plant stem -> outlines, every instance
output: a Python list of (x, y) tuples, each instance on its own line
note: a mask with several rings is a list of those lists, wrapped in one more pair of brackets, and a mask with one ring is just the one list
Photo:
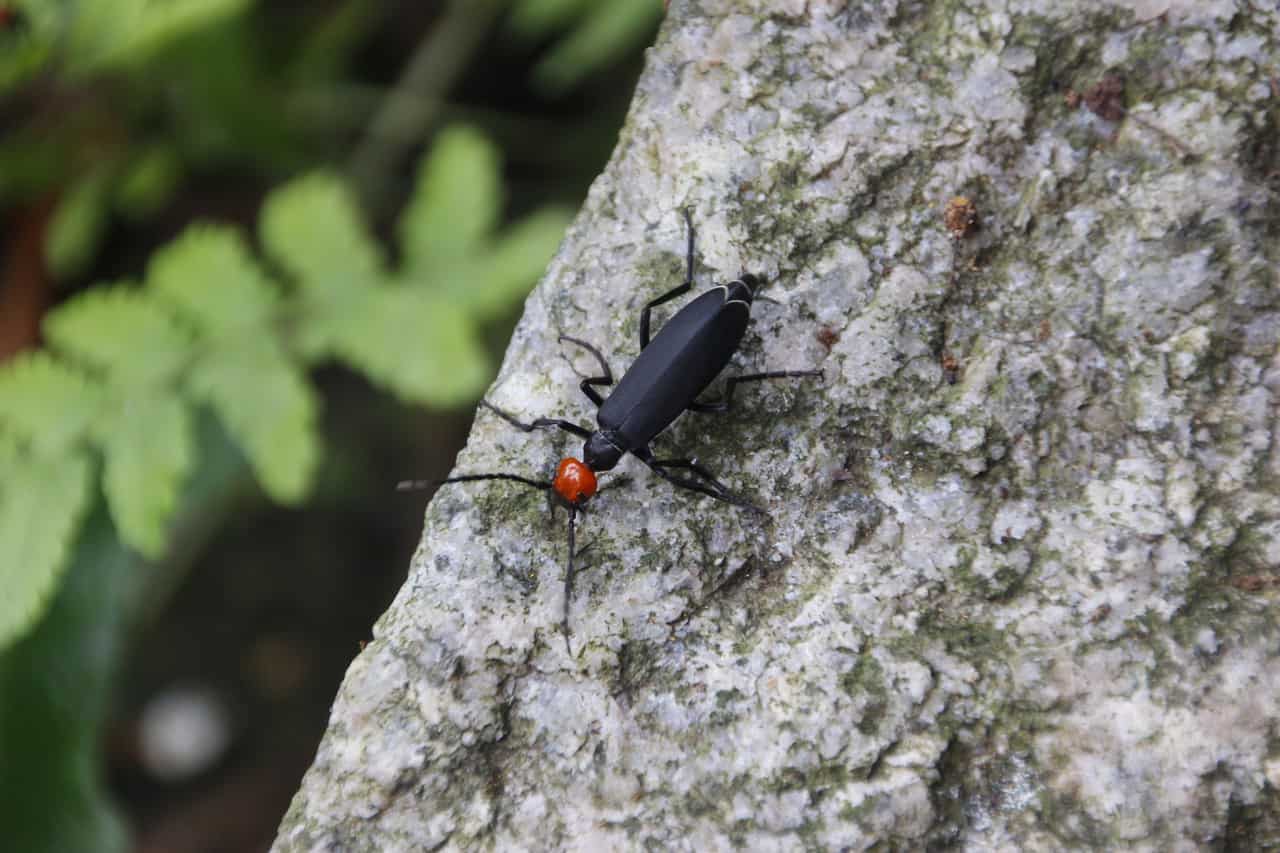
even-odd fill
[(444, 93), (450, 89), (463, 70), (504, 4), (501, 0), (452, 0), (440, 20), (411, 56), (398, 81), (370, 122), (361, 141), (350, 158), (348, 169), (351, 178), (369, 209), (376, 212), (388, 201), (391, 179), (409, 148), (422, 140), (438, 117)]

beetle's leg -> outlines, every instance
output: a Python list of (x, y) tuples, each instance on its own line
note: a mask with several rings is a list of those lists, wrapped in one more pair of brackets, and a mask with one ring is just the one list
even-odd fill
[(525, 432), (530, 432), (537, 428), (556, 427), (584, 439), (590, 438), (591, 431), (583, 427), (566, 420), (551, 418), (539, 418), (529, 423), (522, 422), (514, 416), (495, 406), (486, 400), (482, 400), (480, 404), (501, 417), (515, 427)]
[(650, 464), (654, 467), (665, 469), (679, 469), (691, 471), (713, 488), (724, 494), (731, 494), (729, 488), (715, 477), (707, 468), (691, 458), (673, 458), (669, 459), (654, 459)]
[(640, 339), (641, 351), (648, 346), (650, 339), (650, 316), (652, 309), (688, 292), (692, 287), (694, 279), (694, 255), (695, 233), (689, 209), (685, 208), (683, 212), (685, 217), (687, 233), (686, 268), (686, 277), (683, 283), (647, 303), (641, 311), (640, 322)]
[(640, 320), (640, 345), (642, 350), (648, 346), (650, 339), (650, 316), (651, 310), (689, 291), (692, 285), (692, 280), (687, 281), (647, 303), (641, 311)]
[(687, 238), (686, 265), (686, 284), (693, 284), (694, 260), (695, 230), (692, 221), (692, 217), (691, 210), (687, 207), (682, 210), (686, 222)]
[(822, 377), (822, 370), (809, 370), (807, 371), (774, 371), (741, 375), (729, 378), (726, 382), (724, 392), (720, 399), (706, 402), (694, 401), (688, 407), (689, 411), (705, 413), (719, 413), (727, 411), (730, 407), (735, 389), (741, 383), (786, 378)]
[[(676, 486), (700, 493), (729, 504), (763, 513), (764, 510), (732, 492), (726, 485), (722, 483), (707, 469), (693, 459), (655, 459), (648, 448), (632, 452), (656, 474)], [(691, 470), (700, 480), (671, 473), (670, 468)]]
[(596, 358), (601, 371), (601, 375), (583, 378), (580, 384), (581, 391), (598, 407), (602, 405), (604, 401), (602, 395), (592, 386), (607, 387), (614, 385), (614, 378), (607, 362), (600, 351), (592, 345), (585, 341), (568, 335), (561, 335), (557, 340), (561, 342), (568, 341), (583, 347)]

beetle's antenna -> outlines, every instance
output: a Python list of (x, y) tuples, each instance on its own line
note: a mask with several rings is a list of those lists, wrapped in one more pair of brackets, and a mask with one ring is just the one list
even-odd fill
[(577, 508), (575, 504), (569, 504), (568, 537), (568, 559), (565, 576), (564, 593), (564, 599), (561, 625), (565, 640), (567, 653), (572, 657), (569, 622), (575, 567), (575, 531)]
[(421, 490), (444, 484), (492, 480), (501, 480), (520, 483), (535, 488), (546, 490), (550, 490), (552, 486), (551, 482), (538, 481), (518, 475), (506, 473), (494, 473), (490, 474), (471, 474), (439, 479), (407, 480), (397, 483), (396, 491), (410, 491)]

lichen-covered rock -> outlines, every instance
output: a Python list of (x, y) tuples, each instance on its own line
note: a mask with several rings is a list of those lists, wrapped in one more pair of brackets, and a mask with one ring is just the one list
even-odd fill
[[(342, 685), (329, 731), (278, 836), (278, 850), (871, 848), (954, 844), (976, 850), (1280, 845), (1280, 444), (1275, 436), (1280, 373), (1280, 10), (1272, 3), (1214, 0), (896, 2), (675, 0), (615, 154), (527, 309), (489, 399), (518, 414), (592, 421), (575, 381), (591, 362), (555, 340), (561, 331), (593, 339), (620, 372), (636, 354), (638, 308), (681, 279), (684, 206), (698, 223), (701, 282), (754, 270), (771, 280), (733, 370), (824, 368), (826, 381), (744, 385), (730, 417), (684, 415), (658, 445), (690, 453), (769, 508), (770, 521), (669, 487), (632, 459), (609, 476), (579, 530), (591, 546), (572, 601), (572, 647), (558, 633), (567, 532), (535, 493), (500, 482), (449, 487), (434, 499), (408, 581)], [(542, 477), (574, 444), (560, 434), (523, 434), (482, 410), (459, 471), (509, 470)], [(956, 195), (972, 200), (977, 229), (947, 229), (942, 212)]]

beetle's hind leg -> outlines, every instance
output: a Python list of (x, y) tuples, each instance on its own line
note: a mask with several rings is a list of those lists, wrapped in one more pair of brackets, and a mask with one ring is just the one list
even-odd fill
[[(642, 451), (633, 451), (654, 473), (676, 486), (708, 496), (726, 503), (764, 514), (763, 509), (731, 491), (728, 486), (719, 481), (710, 471), (695, 460), (686, 458), (658, 459), (657, 460), (647, 448)], [(690, 470), (697, 479), (672, 473), (669, 469)]]
[(645, 349), (650, 341), (650, 322), (652, 309), (657, 307), (688, 292), (692, 287), (694, 279), (694, 259), (695, 233), (690, 210), (686, 207), (683, 211), (686, 224), (687, 234), (686, 263), (686, 277), (683, 283), (650, 301), (642, 309), (640, 317), (640, 344), (641, 350)]
[(724, 391), (721, 399), (710, 401), (693, 401), (688, 407), (689, 411), (704, 413), (723, 413), (730, 409), (735, 389), (741, 383), (788, 378), (822, 377), (824, 373), (820, 370), (806, 370), (804, 371), (773, 371), (751, 374), (747, 374), (731, 377), (726, 382)]
[(580, 383), (581, 392), (597, 407), (603, 405), (604, 399), (595, 387), (611, 387), (615, 381), (608, 363), (600, 351), (589, 343), (581, 339), (566, 335), (562, 335), (558, 337), (559, 342), (571, 342), (585, 349), (595, 357), (601, 372), (598, 376), (584, 377)]
[(641, 350), (645, 349), (650, 341), (650, 317), (652, 309), (688, 292), (693, 284), (691, 278), (680, 285), (648, 302), (641, 311), (640, 320), (640, 344)]

